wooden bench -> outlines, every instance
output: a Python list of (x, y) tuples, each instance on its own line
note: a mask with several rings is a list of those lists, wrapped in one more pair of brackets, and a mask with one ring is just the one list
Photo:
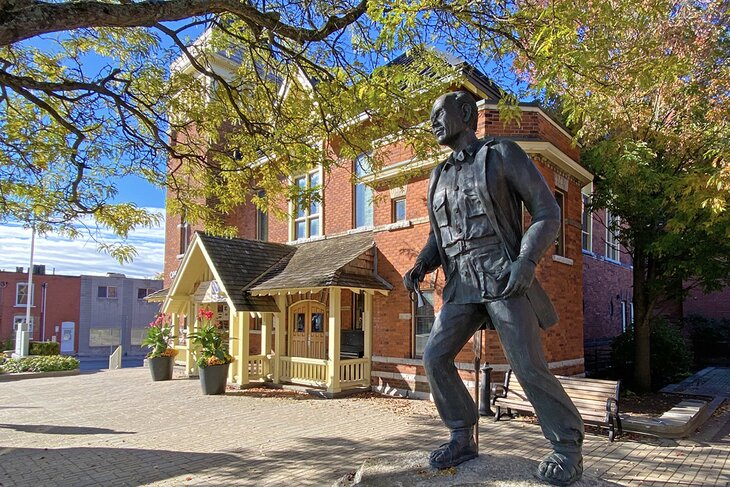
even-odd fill
[[(556, 376), (578, 410), (585, 423), (608, 429), (608, 439), (612, 442), (617, 434), (623, 433), (619, 414), (619, 393), (620, 381), (615, 381), (574, 377)], [(492, 389), (492, 404), (495, 409), (495, 420), (499, 420), (504, 416), (512, 417), (512, 411), (521, 411), (534, 414), (534, 410), (527, 398), (522, 387), (513, 375), (511, 369), (506, 374), (504, 384), (494, 384)]]

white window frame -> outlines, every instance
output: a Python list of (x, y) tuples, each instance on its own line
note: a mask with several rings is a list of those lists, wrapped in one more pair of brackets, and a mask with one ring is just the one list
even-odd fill
[[(391, 223), (397, 223), (409, 220), (408, 219), (407, 212), (407, 205), (406, 196), (394, 198), (391, 201)], [(403, 219), (399, 220), (397, 217), (397, 213), (396, 209), (398, 202), (403, 202), (403, 211), (404, 209)]]
[(627, 310), (626, 301), (622, 300), (621, 303), (621, 332), (624, 333), (627, 331)]
[[(17, 282), (16, 285), (15, 303), (15, 307), (22, 307), (24, 308), (28, 306), (28, 303), (19, 303), (20, 288), (22, 287), (26, 288), (26, 299), (28, 299), (27, 293), (28, 281), (24, 281), (22, 282)], [(34, 308), (34, 292), (35, 284), (31, 288), (30, 297), (29, 295), (30, 306)]]
[[(592, 253), (593, 249), (592, 245), (593, 233), (593, 216), (592, 212), (586, 212), (586, 201), (590, 202), (592, 191), (592, 183), (582, 188), (581, 195), (581, 242), (582, 250), (586, 252)], [(587, 219), (587, 230), (583, 225), (583, 221)], [(583, 245), (585, 241), (588, 245)]]
[[(319, 213), (311, 214), (311, 204), (306, 207), (303, 216), (298, 216), (298, 211), (297, 206), (293, 201), (289, 201), (289, 213), (290, 217), (289, 232), (289, 240), (292, 241), (306, 239), (325, 235), (324, 226), (324, 207), (323, 188), (324, 186), (322, 169), (319, 167), (306, 173), (300, 174), (291, 178), (290, 184), (297, 184), (298, 179), (305, 178), (306, 189), (311, 186), (311, 177), (316, 174), (319, 179), (320, 194), (319, 209)], [(320, 221), (318, 226), (319, 232), (317, 235), (311, 235), (310, 230), (310, 225), (311, 221), (317, 219)], [(297, 238), (296, 227), (299, 222), (305, 222), (305, 235)]]
[(620, 247), (620, 243), (616, 234), (609, 229), (613, 225), (613, 221), (615, 218), (617, 229), (620, 225), (620, 221), (619, 217), (612, 215), (609, 210), (606, 210), (606, 222), (605, 253), (606, 259), (615, 262), (620, 262), (621, 254)]
[[(118, 288), (117, 286), (101, 285), (97, 287), (97, 298), (100, 299), (118, 299), (119, 297)], [(105, 296), (99, 296), (99, 290), (100, 288), (104, 288), (106, 289)], [(109, 289), (114, 289), (114, 296), (109, 296)]]

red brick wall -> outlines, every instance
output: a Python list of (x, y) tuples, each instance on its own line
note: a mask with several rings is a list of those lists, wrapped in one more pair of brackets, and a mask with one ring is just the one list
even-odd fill
[(730, 319), (730, 287), (721, 291), (707, 294), (698, 289), (693, 289), (683, 303), (683, 310), (684, 316), (693, 315), (698, 315), (715, 319)]
[[(52, 336), (56, 336), (56, 340), (60, 342), (60, 332), (61, 322), (70, 321), (76, 324), (75, 338), (78, 342), (78, 329), (80, 310), (80, 276), (42, 275), (33, 275), (34, 300), (31, 312), (34, 323), (34, 330), (30, 340), (39, 341), (44, 338), (49, 342)], [(25, 316), (26, 308), (15, 306), (16, 300), (16, 286), (18, 282), (26, 283), (28, 277), (26, 273), (0, 272), (0, 283), (6, 283), (0, 290), (0, 339), (7, 339), (13, 337), (13, 321), (16, 314)], [(46, 285), (46, 296), (45, 309), (43, 303), (43, 284)], [(45, 320), (45, 332), (41, 329)], [(55, 331), (55, 326), (59, 326), (59, 333)], [(77, 342), (74, 349), (78, 350)]]

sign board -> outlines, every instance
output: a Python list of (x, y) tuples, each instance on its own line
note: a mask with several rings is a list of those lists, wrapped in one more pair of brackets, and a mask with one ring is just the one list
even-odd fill
[(210, 281), (203, 281), (197, 288), (193, 296), (194, 301), (198, 303), (222, 303), (226, 302), (226, 296), (217, 281), (214, 280)]

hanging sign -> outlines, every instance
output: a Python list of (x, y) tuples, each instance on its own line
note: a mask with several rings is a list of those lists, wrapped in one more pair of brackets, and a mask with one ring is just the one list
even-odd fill
[(217, 303), (226, 302), (226, 295), (221, 289), (220, 285), (214, 280), (210, 281), (202, 281), (194, 293), (194, 301), (200, 303)]

